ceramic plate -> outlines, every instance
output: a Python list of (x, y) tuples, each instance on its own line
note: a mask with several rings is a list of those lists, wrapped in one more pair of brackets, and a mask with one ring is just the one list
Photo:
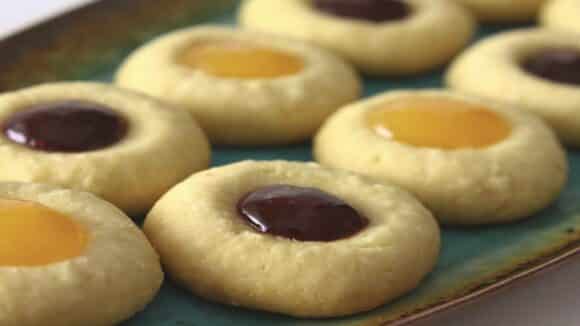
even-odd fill
[[(122, 326), (134, 326), (236, 325), (243, 326), (282, 325), (311, 326), (366, 325), (400, 325), (472, 299), (570, 257), (580, 250), (580, 154), (570, 151), (571, 176), (568, 186), (555, 204), (527, 221), (511, 225), (476, 228), (444, 228), (443, 233), (443, 246), (441, 258), (435, 270), (418, 289), (403, 298), (370, 312), (346, 318), (321, 320), (303, 320), (272, 314), (214, 304), (195, 297), (167, 281), (160, 294), (148, 309)], [(195, 1), (191, 0), (104, 0), (72, 12), (32, 28), (0, 42), (0, 90), (5, 91), (46, 81), (67, 80), (91, 80), (110, 81), (113, 73), (123, 58), (134, 48), (156, 36), (180, 27), (207, 22), (233, 25), (236, 1), (222, 0)], [(281, 159), (307, 161), (312, 159), (309, 144), (288, 147), (243, 149), (235, 148), (217, 148), (214, 155), (214, 166), (246, 159)], [(441, 70), (428, 75), (404, 79), (366, 79), (366, 95), (391, 89), (441, 87)], [(499, 31), (507, 27), (485, 27), (479, 33), (480, 38)]]

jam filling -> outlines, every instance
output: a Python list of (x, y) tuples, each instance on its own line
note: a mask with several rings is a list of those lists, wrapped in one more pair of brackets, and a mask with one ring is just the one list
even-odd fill
[(88, 243), (89, 238), (88, 231), (69, 217), (40, 204), (34, 202), (6, 199), (0, 199), (0, 267), (7, 267), (40, 266), (60, 262), (78, 257), (82, 255)]
[(239, 202), (237, 207), (239, 215), (243, 219), (259, 232), (301, 241), (311, 241), (328, 242), (347, 238), (361, 231), (368, 225), (369, 221), (348, 204), (336, 197), (318, 189), (293, 186), (289, 185), (271, 185), (256, 190), (243, 197)]
[(571, 48), (551, 48), (539, 52), (525, 60), (522, 65), (523, 69), (532, 74), (538, 77), (559, 83), (580, 86), (580, 50)]
[(69, 153), (91, 151), (105, 148), (114, 145), (123, 139), (127, 133), (128, 125), (127, 121), (111, 109), (98, 104), (76, 101), (68, 101), (34, 106), (12, 114), (3, 124), (3, 134), (11, 141), (36, 150), (51, 152), (65, 152)]
[(333, 15), (346, 18), (370, 21), (379, 23), (384, 22), (400, 20), (407, 18), (411, 13), (411, 7), (402, 0), (314, 0), (313, 4), (315, 8), (322, 12)]
[(296, 74), (303, 70), (305, 65), (303, 60), (298, 56), (276, 49), (263, 47), (242, 42), (234, 41), (212, 41), (193, 45), (181, 54), (177, 61), (182, 65), (193, 69), (197, 69), (213, 76), (225, 78), (251, 79), (272, 78), (282, 77)]
[(447, 149), (482, 148), (496, 144), (507, 138), (511, 132), (511, 126), (506, 120), (494, 112), (482, 107), (462, 101), (432, 97), (410, 97), (397, 100), (389, 103), (383, 107), (369, 112), (367, 116), (368, 125), (378, 134), (386, 138), (418, 147), (425, 147)]

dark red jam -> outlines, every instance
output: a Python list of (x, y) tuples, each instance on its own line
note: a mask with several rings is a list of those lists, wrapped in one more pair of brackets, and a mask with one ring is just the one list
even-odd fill
[(411, 7), (403, 0), (314, 0), (313, 4), (315, 8), (325, 13), (333, 15), (352, 19), (365, 20), (379, 23), (404, 19), (411, 14)]
[(274, 185), (261, 188), (246, 195), (239, 202), (237, 208), (240, 216), (259, 232), (301, 241), (323, 241), (327, 242), (347, 238), (359, 232), (368, 225), (369, 221), (341, 199), (317, 189), (285, 185)]
[(98, 104), (76, 101), (67, 101), (33, 106), (12, 115), (4, 122), (2, 127), (4, 135), (13, 142), (38, 150), (50, 152), (82, 152), (96, 150), (111, 146), (123, 139), (127, 132), (128, 122), (111, 109)]
[(523, 68), (528, 72), (538, 77), (546, 79), (554, 82), (575, 85), (580, 85), (580, 50), (571, 48), (552, 48), (550, 49), (546, 49), (528, 58), (523, 64)]

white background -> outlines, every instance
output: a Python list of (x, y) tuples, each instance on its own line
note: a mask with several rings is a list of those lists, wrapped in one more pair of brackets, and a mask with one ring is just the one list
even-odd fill
[[(457, 326), (461, 325), (478, 326), (580, 326), (580, 256), (541, 274), (519, 282), (497, 293), (488, 295), (474, 302), (437, 315), (433, 318), (416, 323), (412, 326)], [(91, 0), (3, 0), (0, 12), (0, 38), (22, 28), (26, 25), (53, 15), (83, 3), (91, 2)]]

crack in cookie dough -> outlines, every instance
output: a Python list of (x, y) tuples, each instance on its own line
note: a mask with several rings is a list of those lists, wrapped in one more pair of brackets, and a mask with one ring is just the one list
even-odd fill
[[(377, 183), (347, 172), (322, 168), (318, 164), (277, 161), (271, 162), (247, 161), (205, 171), (194, 175), (171, 190), (158, 202), (147, 217), (144, 228), (151, 242), (160, 253), (164, 265), (169, 274), (196, 294), (208, 299), (228, 304), (304, 317), (324, 317), (348, 315), (372, 309), (414, 289), (424, 276), (431, 271), (437, 259), (440, 243), (439, 229), (432, 215), (412, 196), (396, 187)], [(274, 185), (285, 185), (302, 189), (307, 188), (326, 193), (333, 198), (324, 197), (334, 203), (345, 202), (368, 221), (368, 225), (350, 236), (332, 241), (299, 241), (258, 231), (239, 217), (238, 203), (250, 193)], [(297, 205), (301, 200), (294, 198), (289, 205)], [(300, 215), (301, 208), (293, 207), (294, 212)]]
[[(429, 208), (442, 223), (471, 225), (509, 222), (527, 217), (550, 204), (559, 194), (566, 181), (568, 168), (565, 153), (552, 132), (541, 120), (529, 114), (505, 108), (495, 103), (444, 91), (397, 91), (385, 93), (369, 99), (352, 104), (340, 110), (328, 120), (316, 136), (314, 144), (314, 155), (317, 161), (327, 166), (354, 171), (382, 181), (394, 183), (412, 192)], [(420, 146), (388, 137), (376, 131), (368, 122), (368, 116), (391, 106), (397, 107), (402, 102), (407, 109), (419, 108), (419, 104), (435, 105), (440, 110), (457, 110), (458, 103), (466, 103), (460, 110), (485, 111), (500, 118), (500, 126), (498, 130), (494, 123), (472, 121), (472, 128), (480, 128), (477, 133), (499, 133), (485, 146), (474, 146), (483, 144), (469, 143), (456, 132), (462, 131), (465, 125), (451, 130), (447, 121), (431, 123), (427, 120), (431, 115), (414, 116), (398, 121), (396, 126), (414, 139), (423, 139), (424, 128), (435, 128), (432, 132), (452, 135), (448, 137), (440, 135)], [(407, 106), (412, 98), (413, 106)], [(452, 103), (448, 109), (444, 103)], [(422, 127), (418, 127), (415, 123), (421, 123)], [(483, 118), (488, 119), (488, 113)]]

